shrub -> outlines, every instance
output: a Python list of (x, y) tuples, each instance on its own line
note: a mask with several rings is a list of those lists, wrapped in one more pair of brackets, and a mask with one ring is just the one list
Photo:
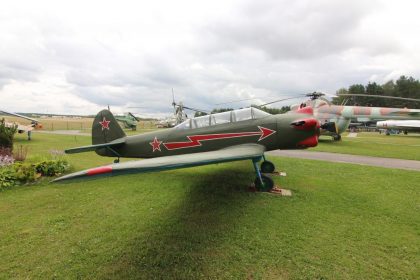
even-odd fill
[(13, 166), (15, 173), (15, 178), (20, 182), (24, 184), (24, 183), (28, 183), (33, 182), (38, 178), (40, 177), (39, 173), (38, 175), (33, 164), (17, 163), (16, 162)]
[(53, 176), (61, 174), (68, 170), (70, 166), (67, 161), (63, 160), (50, 160), (46, 161), (43, 161), (39, 163), (36, 164), (35, 167), (36, 172), (42, 174), (42, 176)]
[(35, 164), (16, 162), (14, 164), (0, 168), (0, 190), (1, 190), (21, 184), (31, 183), (35, 181), (42, 176), (53, 176), (58, 175), (68, 170), (69, 170), (70, 166), (67, 161), (63, 160), (48, 160)]
[(0, 147), (3, 147), (10, 148), (12, 151), (13, 147), (13, 141), (14, 135), (17, 131), (17, 125), (14, 125), (10, 127), (6, 125), (4, 118), (0, 120)]
[(14, 170), (12, 167), (2, 167), (4, 168), (0, 168), (0, 190), (1, 190), (12, 187), (19, 184), (16, 178)]

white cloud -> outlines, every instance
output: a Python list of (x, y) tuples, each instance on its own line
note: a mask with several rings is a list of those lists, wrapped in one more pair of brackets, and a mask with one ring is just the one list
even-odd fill
[[(192, 1), (10, 1), (2, 6), (0, 13), (0, 87), (1, 108), (9, 110), (23, 112), (93, 113), (109, 104), (117, 112), (127, 111), (128, 106), (141, 106), (140, 113), (161, 115), (171, 111), (171, 88), (174, 88), (177, 99), (192, 107), (210, 109), (219, 102), (256, 97), (262, 102), (315, 90), (333, 91), (351, 84), (372, 81), (384, 82), (404, 74), (420, 77), (418, 67), (420, 61), (418, 32), (420, 21), (416, 14), (420, 5), (415, 1), (329, 1), (325, 0), (273, 1)], [(246, 102), (235, 105), (245, 106)]]

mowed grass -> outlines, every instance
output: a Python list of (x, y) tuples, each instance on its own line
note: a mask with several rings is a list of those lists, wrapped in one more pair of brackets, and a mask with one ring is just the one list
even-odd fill
[[(278, 168), (288, 173), (287, 178), (275, 178), (276, 183), (293, 191), (293, 197), (282, 197), (264, 193), (247, 193), (247, 187), (254, 178), (251, 162), (246, 161), (156, 173), (132, 175), (63, 184), (49, 184), (47, 180), (35, 185), (18, 187), (0, 193), (0, 279), (20, 278), (61, 279), (87, 278), (92, 279), (227, 279), (415, 279), (419, 274), (420, 219), (419, 214), (419, 172), (314, 161), (272, 157)], [(38, 154), (47, 154), (49, 150), (88, 144), (90, 137), (38, 134), (31, 143), (18, 136), (18, 144), (28, 145), (32, 157)], [(111, 158), (101, 158), (90, 152), (67, 157), (77, 170), (111, 162)]]
[(308, 150), (311, 151), (317, 151), (339, 153), (348, 154), (363, 155), (381, 157), (396, 158), (414, 160), (420, 160), (420, 134), (398, 135), (393, 135), (385, 136), (387, 135), (371, 132), (360, 132), (357, 137), (349, 137), (343, 136), (341, 141), (335, 141), (331, 140), (331, 137), (322, 136), (317, 147)]

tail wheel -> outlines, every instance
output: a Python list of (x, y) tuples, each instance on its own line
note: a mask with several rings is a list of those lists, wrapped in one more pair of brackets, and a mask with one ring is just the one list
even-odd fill
[(261, 174), (262, 184), (259, 177), (256, 178), (254, 184), (255, 182), (255, 186), (258, 191), (268, 192), (269, 191), (274, 187), (274, 182), (271, 177)]
[(272, 162), (268, 161), (264, 161), (261, 163), (261, 167), (260, 169), (262, 173), (273, 173), (275, 169), (275, 165)]

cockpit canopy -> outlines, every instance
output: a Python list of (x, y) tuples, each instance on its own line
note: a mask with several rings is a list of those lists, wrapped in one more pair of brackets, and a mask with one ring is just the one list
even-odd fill
[(180, 129), (190, 129), (199, 128), (217, 125), (242, 121), (254, 119), (258, 119), (266, 117), (272, 115), (268, 113), (252, 107), (248, 108), (242, 109), (219, 113), (188, 119), (182, 123), (176, 126), (175, 128)]

